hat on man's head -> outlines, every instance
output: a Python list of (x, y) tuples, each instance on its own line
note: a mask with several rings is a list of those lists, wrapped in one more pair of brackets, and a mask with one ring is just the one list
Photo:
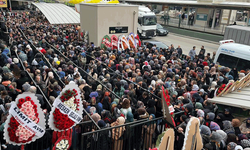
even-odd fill
[(13, 62), (16, 64), (20, 63), (19, 62), (18, 58), (13, 58)]
[(29, 85), (31, 84), (26, 83), (22, 85), (22, 87), (24, 91), (24, 92), (28, 92), (31, 86)]

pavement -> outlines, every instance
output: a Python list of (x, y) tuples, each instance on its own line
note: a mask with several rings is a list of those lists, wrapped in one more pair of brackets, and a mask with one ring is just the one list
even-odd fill
[(215, 42), (208, 41), (204, 40), (200, 40), (196, 38), (194, 38), (187, 36), (180, 35), (178, 34), (170, 33), (166, 36), (157, 36), (152, 38), (151, 40), (155, 40), (160, 41), (169, 46), (172, 44), (173, 44), (175, 48), (177, 48), (179, 44), (180, 45), (183, 51), (183, 53), (187, 55), (194, 45), (195, 47), (196, 45), (196, 53), (198, 54), (202, 45), (204, 45), (205, 49), (206, 49), (206, 53), (211, 53), (211, 54), (219, 48), (219, 43)]

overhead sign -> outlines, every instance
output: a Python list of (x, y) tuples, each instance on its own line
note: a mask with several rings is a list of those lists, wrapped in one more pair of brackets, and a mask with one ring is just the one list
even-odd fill
[(0, 0), (0, 7), (7, 7), (7, 0)]
[(113, 34), (124, 33), (128, 33), (128, 27), (109, 27), (109, 34)]

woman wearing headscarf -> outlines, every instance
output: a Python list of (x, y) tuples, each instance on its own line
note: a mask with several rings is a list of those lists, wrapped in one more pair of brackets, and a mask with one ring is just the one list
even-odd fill
[(210, 137), (210, 139), (211, 143), (210, 141), (212, 148), (213, 146), (213, 150), (220, 150), (221, 148), (221, 147), (220, 143), (223, 138), (220, 134), (214, 131), (213, 131)]
[[(124, 125), (123, 127), (119, 127), (115, 128), (112, 129), (112, 150), (122, 150), (123, 148), (123, 139), (121, 137), (123, 134), (125, 130), (125, 129)], [(118, 117), (116, 121), (111, 124), (111, 127), (119, 126), (124, 124), (125, 122), (125, 118), (123, 117)]]
[[(104, 130), (104, 131), (99, 133), (98, 138), (95, 138), (98, 140), (95, 142), (98, 142), (96, 149), (101, 150), (105, 150), (110, 149), (109, 140), (109, 136), (108, 138), (109, 132), (108, 134), (109, 130)], [(102, 129), (107, 127), (106, 124), (103, 120), (99, 120), (98, 122), (98, 126)]]
[(234, 119), (233, 115), (231, 113), (231, 109), (230, 108), (226, 108), (224, 112), (224, 116), (225, 116), (224, 120), (232, 121), (232, 119)]
[(215, 117), (215, 114), (211, 112), (209, 112), (208, 114), (207, 112), (206, 118), (205, 125), (209, 127), (210, 127), (211, 120), (212, 121), (213, 121)]
[(116, 92), (114, 93), (120, 97), (122, 97), (124, 94), (125, 89), (122, 87), (120, 82), (117, 82), (115, 85), (115, 87), (113, 91)]
[(216, 117), (215, 122), (219, 125), (222, 130), (223, 128), (223, 123), (222, 123), (224, 120), (224, 114), (223, 113), (219, 113)]
[(152, 140), (153, 134), (155, 131), (156, 126), (156, 122), (154, 121), (150, 121), (154, 119), (155, 119), (155, 115), (154, 114), (150, 114), (148, 120), (151, 122), (147, 123), (148, 124), (144, 126), (145, 130), (144, 129), (145, 134), (144, 139), (144, 143), (145, 149), (153, 148), (152, 147)]
[(233, 126), (232, 125), (231, 121), (226, 120), (224, 121), (223, 122), (223, 128), (224, 126), (223, 131), (226, 132), (228, 134), (235, 134), (235, 131)]
[(216, 130), (216, 132), (220, 134), (222, 136), (222, 140), (220, 142), (220, 149), (223, 150), (227, 147), (226, 146), (227, 134), (222, 130)]
[(230, 142), (229, 144), (228, 142), (227, 149), (228, 150), (235, 150), (235, 147), (238, 145), (234, 142)]
[(106, 96), (102, 99), (102, 101), (101, 102), (103, 106), (103, 109), (106, 110), (110, 111), (111, 109), (110, 97)]
[(250, 118), (247, 119), (247, 120), (240, 125), (240, 127), (239, 127), (242, 134), (246, 134), (250, 133)]
[(145, 110), (150, 114), (154, 114), (155, 116), (156, 112), (155, 101), (151, 99), (151, 100), (148, 101), (148, 108)]
[(239, 128), (241, 124), (240, 120), (238, 119), (233, 119), (232, 121), (232, 125), (234, 128), (236, 136), (239, 136), (237, 135), (241, 134), (240, 128)]

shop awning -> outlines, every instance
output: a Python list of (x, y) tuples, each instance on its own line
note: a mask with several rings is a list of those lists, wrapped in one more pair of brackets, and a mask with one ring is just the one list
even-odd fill
[(78, 13), (72, 8), (63, 4), (57, 3), (31, 3), (34, 5), (41, 11), (50, 23), (51, 24), (80, 24), (80, 14)]

